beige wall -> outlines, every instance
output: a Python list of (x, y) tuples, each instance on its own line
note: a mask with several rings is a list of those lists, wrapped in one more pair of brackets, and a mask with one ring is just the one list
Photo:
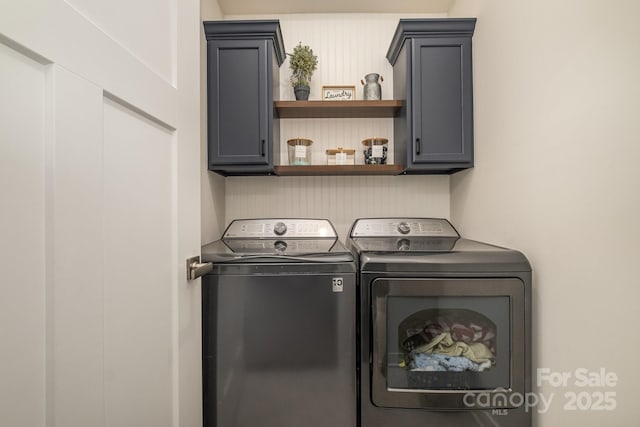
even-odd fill
[[(640, 137), (640, 3), (636, 0), (610, 2), (577, 0), (528, 2), (508, 0), (458, 0), (452, 16), (477, 16), (478, 20), (474, 41), (474, 92), (476, 167), (451, 178), (451, 211), (454, 222), (465, 236), (517, 248), (526, 252), (534, 267), (534, 367), (572, 373), (566, 387), (552, 387), (547, 383), (536, 391), (554, 399), (548, 412), (536, 415), (538, 426), (638, 426), (640, 407), (635, 398), (640, 378), (637, 357), (640, 350), (640, 333), (636, 324), (640, 291), (637, 264), (640, 258), (640, 190)], [(615, 392), (615, 411), (567, 410), (563, 408), (569, 401), (564, 393), (582, 393), (595, 398), (601, 392)], [(575, 369), (580, 368), (596, 371), (603, 368), (618, 375), (616, 387), (576, 387)]]
[[(201, 240), (203, 244), (218, 239), (223, 230), (225, 225), (225, 182), (223, 177), (208, 171), (207, 150), (207, 116), (206, 75), (207, 65), (205, 32), (201, 29), (201, 113), (202, 117), (201, 150), (201, 184), (202, 202), (201, 209), (202, 219)], [(201, 0), (201, 21), (224, 19), (218, 4), (217, 0)]]

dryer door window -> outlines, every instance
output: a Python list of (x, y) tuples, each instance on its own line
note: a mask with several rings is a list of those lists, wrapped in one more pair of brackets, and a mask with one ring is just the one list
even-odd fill
[(372, 401), (378, 406), (415, 408), (458, 409), (473, 406), (474, 399), (464, 397), (470, 393), (503, 393), (522, 392), (524, 387), (524, 285), (519, 279), (377, 279), (372, 284), (373, 331)]

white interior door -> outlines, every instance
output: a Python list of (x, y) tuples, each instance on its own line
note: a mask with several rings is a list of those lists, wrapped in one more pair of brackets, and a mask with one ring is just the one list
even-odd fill
[(0, 5), (0, 291), (0, 425), (16, 427), (67, 426), (159, 427), (201, 425), (200, 337), (200, 290), (198, 281), (186, 282), (184, 259), (200, 252), (199, 188), (199, 2), (192, 0), (24, 0)]

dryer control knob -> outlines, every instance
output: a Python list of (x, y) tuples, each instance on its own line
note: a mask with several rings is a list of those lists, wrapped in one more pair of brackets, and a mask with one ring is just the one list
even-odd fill
[(409, 224), (405, 222), (402, 222), (398, 224), (397, 229), (401, 234), (408, 234), (410, 231), (410, 226)]
[(274, 233), (279, 236), (283, 235), (286, 233), (287, 229), (286, 225), (282, 222), (279, 222), (274, 225)]

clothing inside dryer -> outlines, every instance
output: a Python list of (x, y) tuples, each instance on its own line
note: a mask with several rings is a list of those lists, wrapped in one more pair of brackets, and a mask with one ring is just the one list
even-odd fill
[(470, 296), (444, 296), (416, 297), (392, 296), (387, 299), (387, 339), (388, 387), (394, 389), (450, 389), (454, 390), (508, 388), (510, 376), (509, 355), (509, 326), (510, 310), (509, 297), (495, 296), (488, 297)]

